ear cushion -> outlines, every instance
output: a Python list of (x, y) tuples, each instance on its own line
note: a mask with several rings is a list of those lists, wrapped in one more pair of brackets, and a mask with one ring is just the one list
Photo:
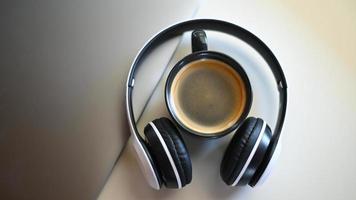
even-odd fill
[(220, 174), (225, 183), (231, 186), (240, 173), (244, 166), (258, 138), (260, 132), (262, 128), (263, 122), (261, 119), (258, 119), (251, 117), (245, 120), (235, 133), (225, 152), (224, 156), (221, 163), (220, 170)]
[[(178, 182), (180, 181), (182, 187), (191, 182), (192, 176), (192, 170), (191, 161), (188, 152), (184, 143), (177, 129), (171, 121), (167, 118), (162, 118), (154, 120), (145, 127), (144, 132), (146, 137), (147, 145), (157, 166), (158, 166), (161, 177), (167, 188), (179, 188)], [(167, 155), (164, 145), (165, 145), (168, 150), (170, 155)], [(177, 174), (175, 173), (174, 166), (179, 176), (177, 181)], [(164, 144), (162, 142), (157, 134), (159, 134), (163, 140)], [(174, 167), (169, 158), (173, 160)], [(155, 132), (158, 131), (159, 133)]]

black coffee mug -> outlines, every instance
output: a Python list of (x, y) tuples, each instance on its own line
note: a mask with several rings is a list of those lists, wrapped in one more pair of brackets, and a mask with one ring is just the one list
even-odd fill
[(191, 42), (192, 46), (192, 54), (187, 55), (174, 66), (167, 79), (165, 89), (165, 96), (166, 104), (170, 114), (177, 124), (184, 130), (195, 135), (205, 137), (214, 138), (223, 136), (231, 132), (239, 126), (242, 121), (246, 118), (250, 110), (252, 102), (252, 94), (250, 82), (245, 72), (238, 62), (232, 58), (222, 53), (208, 50), (206, 33), (202, 30), (196, 30), (192, 32)]

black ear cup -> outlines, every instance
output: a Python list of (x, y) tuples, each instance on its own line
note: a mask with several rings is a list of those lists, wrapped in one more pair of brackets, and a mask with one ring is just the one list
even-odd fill
[(163, 183), (169, 188), (179, 188), (183, 187), (191, 182), (192, 176), (192, 170), (191, 161), (188, 152), (184, 143), (177, 129), (173, 123), (167, 118), (161, 118), (155, 120), (151, 122), (145, 127), (144, 131), (146, 138), (147, 146), (157, 167)]
[(245, 120), (235, 133), (225, 152), (224, 156), (221, 163), (220, 170), (220, 174), (225, 183), (232, 186), (249, 184), (253, 177), (258, 167), (262, 161), (265, 154), (271, 138), (271, 131), (267, 124), (261, 119), (257, 118), (250, 117)]

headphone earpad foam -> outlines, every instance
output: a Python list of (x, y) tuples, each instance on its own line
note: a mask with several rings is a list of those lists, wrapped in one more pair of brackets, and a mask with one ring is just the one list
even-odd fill
[[(180, 178), (182, 187), (191, 182), (192, 176), (192, 169), (190, 157), (185, 145), (177, 129), (173, 123), (167, 118), (161, 118), (152, 121), (152, 122), (159, 132), (165, 143), (173, 160)], [(166, 186), (170, 188), (178, 188), (177, 179), (169, 159), (163, 147), (161, 142), (157, 136), (152, 126), (149, 124), (145, 127), (144, 132), (146, 137), (147, 145), (157, 166), (158, 166), (161, 177)]]
[(257, 119), (253, 117), (250, 117), (245, 120), (235, 133), (226, 150), (221, 163), (220, 170), (220, 174), (225, 183), (231, 186), (235, 180), (240, 173), (244, 166), (253, 148), (253, 147), (257, 140), (263, 124), (263, 122), (261, 119)]

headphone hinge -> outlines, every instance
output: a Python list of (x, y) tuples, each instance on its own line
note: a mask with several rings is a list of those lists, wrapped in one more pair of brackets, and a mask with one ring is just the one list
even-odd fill
[(128, 87), (129, 87), (133, 88), (134, 86), (135, 80), (136, 79), (132, 78), (128, 85)]
[(287, 85), (285, 84), (284, 83), (282, 80), (279, 80), (277, 86), (278, 84), (278, 88), (279, 92), (281, 90), (287, 89)]

